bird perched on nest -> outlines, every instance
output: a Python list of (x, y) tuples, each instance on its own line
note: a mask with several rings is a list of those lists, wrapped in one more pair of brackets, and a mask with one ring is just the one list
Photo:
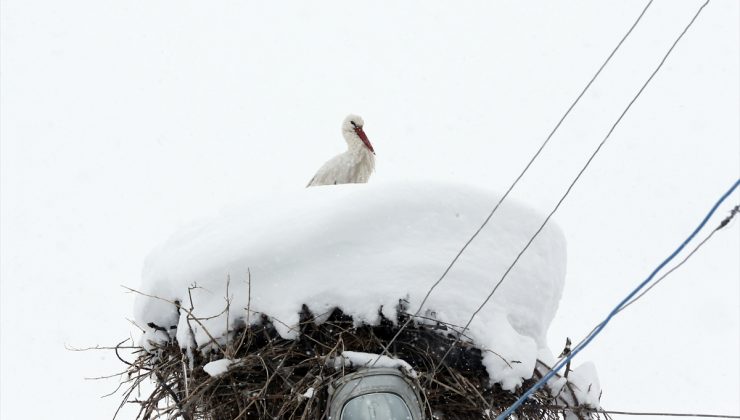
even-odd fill
[(359, 115), (349, 115), (344, 120), (342, 126), (342, 133), (348, 145), (347, 151), (334, 157), (325, 163), (306, 186), (330, 185), (352, 183), (366, 183), (374, 169), (375, 157), (375, 152), (363, 129), (364, 121)]

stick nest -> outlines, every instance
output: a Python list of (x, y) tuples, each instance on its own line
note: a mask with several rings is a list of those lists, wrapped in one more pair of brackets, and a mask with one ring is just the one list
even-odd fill
[[(134, 352), (137, 358), (134, 362), (125, 362), (129, 365), (125, 382), (127, 386), (121, 405), (132, 403), (141, 405), (136, 419), (170, 418), (222, 420), (253, 419), (325, 419), (330, 384), (349, 372), (350, 368), (334, 368), (327, 360), (338, 356), (346, 350), (380, 354), (409, 315), (399, 308), (396, 324), (385, 318), (377, 325), (355, 325), (353, 319), (336, 309), (319, 324), (305, 306), (301, 314), (300, 332), (295, 340), (281, 338), (269, 318), (263, 316), (255, 323), (234, 326), (225, 344), (212, 343), (199, 351), (185, 351), (186, 343), (178, 343), (175, 338), (151, 351), (140, 348)], [(388, 350), (392, 355), (409, 363), (419, 375), (415, 380), (420, 393), (426, 419), (458, 419), (493, 418), (507, 408), (548, 369), (539, 362), (533, 378), (526, 380), (516, 392), (505, 391), (498, 385), (489, 386), (489, 378), (482, 364), (481, 351), (460, 333), (461, 329), (441, 322), (410, 322)], [(587, 407), (580, 407), (570, 384), (555, 394), (545, 386), (526, 401), (517, 412), (517, 419), (563, 419), (594, 419), (607, 416)], [(202, 369), (208, 362), (229, 357), (233, 362), (225, 373), (212, 377)], [(154, 390), (145, 398), (134, 397), (148, 379), (154, 383)], [(441, 360), (451, 346), (450, 354)]]

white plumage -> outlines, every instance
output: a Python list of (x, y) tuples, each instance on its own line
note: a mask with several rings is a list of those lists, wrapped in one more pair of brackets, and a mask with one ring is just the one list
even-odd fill
[(366, 183), (374, 169), (375, 160), (373, 147), (363, 131), (364, 121), (359, 115), (348, 115), (342, 123), (342, 133), (348, 145), (347, 151), (334, 157), (325, 163), (306, 186), (330, 185), (352, 183)]

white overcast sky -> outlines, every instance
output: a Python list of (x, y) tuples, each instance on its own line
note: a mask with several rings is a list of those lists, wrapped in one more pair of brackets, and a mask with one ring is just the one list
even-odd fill
[[(414, 178), (464, 182), (500, 191), (506, 189), (568, 106), (644, 7), (647, 1), (334, 1), (312, 2), (85, 0), (3, 0), (1, 6), (1, 239), (0, 418), (110, 418), (118, 397), (100, 399), (116, 382), (84, 381), (83, 377), (109, 375), (122, 367), (110, 353), (69, 353), (63, 346), (110, 345), (129, 335), (132, 300), (118, 285), (138, 286), (144, 256), (178, 227), (257, 192), (300, 190), (324, 161), (344, 148), (338, 127), (346, 113), (360, 113), (377, 153), (377, 171), (371, 181)], [(557, 354), (565, 336), (579, 339), (692, 230), (719, 196), (740, 176), (740, 4), (735, 0), (712, 0), (622, 123), (556, 215), (570, 246), (565, 295), (550, 332), (550, 345)], [(623, 313), (578, 359), (596, 363), (604, 391), (604, 407), (621, 410), (687, 411), (740, 414), (740, 263), (740, 222), (721, 232), (685, 266), (641, 302)], [(547, 213), (582, 164), (702, 2), (697, 0), (656, 0), (642, 21), (512, 195)], [(737, 193), (720, 209), (723, 214), (740, 199)]]

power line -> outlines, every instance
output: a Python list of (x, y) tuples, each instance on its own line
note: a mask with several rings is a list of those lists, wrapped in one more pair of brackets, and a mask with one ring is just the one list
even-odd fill
[[(485, 307), (516, 264), (546, 225), (565, 199), (569, 194), (574, 186), (599, 152), (628, 111), (640, 96), (664, 64), (675, 47), (687, 31), (692, 25), (705, 6), (710, 2), (707, 0), (699, 9), (693, 18), (676, 39), (657, 66), (642, 86), (628, 104), (609, 130), (604, 138), (599, 144), (569, 186), (554, 208), (548, 215), (545, 220), (523, 248), (485, 299), (481, 304), (473, 313), (465, 326), (463, 332), (467, 329), (480, 311)], [(436, 366), (440, 365), (450, 352), (452, 348), (451, 346)]]
[[(711, 239), (716, 232), (723, 228), (733, 219), (736, 214), (740, 212), (740, 205), (738, 205), (733, 208), (728, 216), (698, 244), (694, 248), (686, 257), (657, 279), (645, 290), (629, 302), (620, 308), (617, 313), (621, 312), (641, 298), (656, 286), (660, 282), (679, 268), (685, 263), (705, 244)], [(603, 324), (597, 324), (577, 345), (577, 346), (584, 342), (592, 333)]]
[(560, 361), (546, 374), (536, 383), (530, 388), (511, 406), (503, 413), (498, 416), (496, 420), (504, 420), (510, 415), (534, 392), (541, 387), (561, 369), (577, 354), (589, 344), (605, 327), (616, 314), (646, 285), (654, 278), (656, 274), (670, 262), (698, 233), (706, 224), (709, 219), (728, 196), (729, 197), (740, 184), (740, 178), (734, 182), (731, 188), (724, 193), (714, 205), (696, 228), (683, 242), (679, 247), (654, 269), (652, 273), (635, 288), (628, 296), (624, 298), (592, 332), (589, 336), (572, 350), (569, 355)]
[(718, 231), (726, 226), (734, 217), (734, 216), (740, 212), (740, 205), (736, 205), (731, 211), (729, 215), (714, 229), (681, 261), (660, 277), (644, 291), (639, 295), (622, 307), (619, 311), (620, 312), (627, 308), (645, 295), (665, 278), (681, 266), (690, 258)]
[(559, 409), (565, 412), (566, 411), (585, 412), (607, 414), (613, 414), (631, 416), (654, 416), (677, 417), (711, 418), (740, 419), (740, 416), (735, 415), (713, 414), (685, 413), (663, 412), (638, 412), (614, 410), (592, 409), (584, 407), (570, 407), (560, 406), (546, 405), (541, 408), (552, 409)]
[(650, 291), (656, 286), (665, 278), (676, 270), (680, 267), (690, 258), (720, 229), (713, 230), (681, 261), (665, 273), (639, 295), (629, 302), (622, 307), (619, 311), (620, 312), (627, 308), (641, 298)]
[(598, 412), (608, 414), (628, 415), (633, 416), (656, 416), (679, 417), (709, 418), (740, 419), (740, 416), (732, 415), (703, 414), (681, 413), (652, 412), (629, 412), (625, 411), (603, 410), (598, 410)]
[[(646, 294), (665, 278), (671, 274), (685, 263), (705, 244), (713, 237), (716, 232), (727, 226), (732, 219), (740, 212), (740, 205), (736, 205), (730, 212), (730, 214), (698, 244), (694, 248), (693, 250), (686, 255), (686, 257), (656, 280), (644, 291), (620, 308), (617, 312), (618, 314), (641, 298)], [(592, 329), (576, 346), (579, 346), (583, 343), (599, 328), (604, 324), (604, 321)], [(733, 416), (728, 417), (723, 415), (693, 415), (688, 414), (679, 416), (709, 417), (732, 418), (740, 418), (740, 416), (732, 417)], [(644, 414), (635, 414), (624, 412), (614, 412), (618, 414), (623, 414), (642, 415)]]
[(631, 26), (601, 65), (597, 71), (585, 86), (554, 127), (536, 152), (529, 161), (521, 172), (505, 192), (480, 226), (458, 252), (436, 282), (430, 288), (423, 299), (416, 312), (404, 322), (397, 332), (383, 349), (383, 354), (389, 354), (388, 350), (390, 347), (414, 318), (420, 314), (425, 304), (432, 293), (443, 280), (458, 260), (462, 254), (488, 223), (500, 206), (531, 166), (537, 158), (566, 118), (584, 95), (640, 21), (654, 0), (649, 0), (645, 7)]
[(528, 390), (510, 407), (503, 413), (496, 418), (500, 420), (506, 419), (508, 415), (512, 414), (531, 394), (543, 385), (558, 371), (593, 340), (598, 335), (614, 316), (618, 314), (633, 297), (646, 285), (653, 279), (655, 275), (671, 261), (698, 233), (706, 224), (709, 219), (726, 198), (729, 197), (740, 184), (740, 179), (737, 179), (730, 189), (726, 191), (714, 205), (699, 225), (680, 246), (659, 265), (653, 271), (648, 277), (644, 280), (625, 298), (610, 312), (606, 319), (595, 328), (584, 341), (574, 348), (570, 354), (559, 362), (540, 380)]
[[(590, 334), (586, 340), (574, 348), (569, 355), (554, 366), (552, 370), (527, 391), (510, 407), (503, 413), (497, 417), (497, 420), (502, 420), (507, 418), (511, 414), (535, 391), (547, 382), (550, 378), (593, 340), (603, 329), (606, 325), (619, 311), (623, 306), (633, 298), (655, 275), (660, 270), (680, 252), (690, 240), (692, 240), (720, 205), (737, 187), (740, 183), (738, 179), (729, 190), (720, 198), (700, 224), (684, 242), (665, 260), (653, 271), (650, 276), (646, 279), (621, 302), (594, 331)], [(658, 66), (630, 104), (630, 106), (644, 89), (666, 60), (668, 56), (683, 36), (693, 24), (710, 0), (706, 0), (701, 6), (688, 24), (674, 42)]]

